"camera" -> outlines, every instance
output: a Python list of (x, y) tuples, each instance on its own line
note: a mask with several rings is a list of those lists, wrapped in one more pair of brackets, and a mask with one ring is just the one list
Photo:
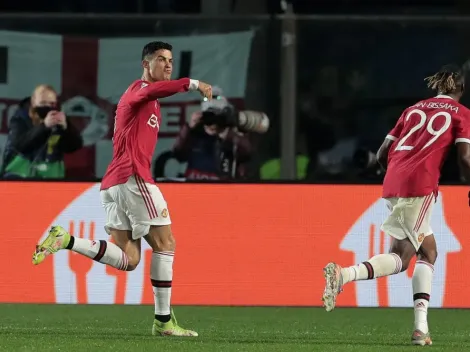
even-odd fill
[(205, 125), (215, 125), (220, 128), (232, 127), (236, 127), (236, 122), (233, 118), (233, 109), (227, 106), (221, 109), (215, 108), (216, 107), (211, 107), (206, 110), (202, 112), (201, 123)]
[(37, 106), (33, 108), (33, 111), (36, 113), (40, 120), (44, 120), (49, 112), (55, 110), (56, 110), (56, 108), (49, 106), (45, 105), (47, 106)]
[(246, 132), (265, 133), (269, 128), (269, 119), (266, 114), (257, 111), (245, 110), (238, 111), (233, 105), (229, 104), (225, 98), (217, 95), (212, 102), (205, 99), (202, 105), (203, 109), (201, 119), (201, 123), (205, 125), (215, 125), (221, 129), (237, 127), (240, 132)]

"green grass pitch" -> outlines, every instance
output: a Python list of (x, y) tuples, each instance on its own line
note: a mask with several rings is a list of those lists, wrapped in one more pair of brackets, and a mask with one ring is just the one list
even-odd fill
[[(49, 305), (18, 305), (2, 304), (0, 308), (0, 351), (16, 352), (49, 351), (112, 351), (116, 352), (165, 351), (171, 352), (186, 351), (190, 352), (271, 351), (295, 352), (300, 351), (338, 352), (343, 351), (379, 352), (415, 350), (423, 347), (409, 345), (413, 322), (413, 309), (391, 309), (339, 308), (329, 313), (319, 308), (185, 307), (175, 307), (176, 316), (181, 325), (197, 330), (201, 336), (194, 338), (151, 337), (153, 306)], [(432, 351), (470, 351), (470, 310), (446, 310), (430, 309), (429, 316), (433, 341)]]

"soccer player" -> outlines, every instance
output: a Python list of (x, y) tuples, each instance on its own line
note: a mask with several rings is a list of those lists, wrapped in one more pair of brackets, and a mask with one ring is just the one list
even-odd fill
[(37, 246), (33, 258), (33, 264), (39, 264), (49, 255), (63, 249), (74, 251), (101, 263), (106, 264), (123, 271), (132, 271), (138, 266), (141, 256), (141, 238), (145, 239), (153, 250), (150, 268), (150, 277), (153, 288), (155, 304), (155, 317), (152, 330), (152, 335), (173, 336), (198, 336), (196, 332), (184, 329), (179, 326), (170, 307), (175, 241), (170, 226), (171, 222), (167, 204), (151, 175), (151, 161), (155, 148), (161, 120), (159, 99), (190, 90), (198, 90), (204, 98), (212, 99), (212, 87), (204, 82), (187, 78), (170, 80), (173, 66), (172, 45), (161, 42), (151, 42), (143, 48), (142, 56), (143, 76), (131, 84), (121, 98), (117, 106), (113, 140), (113, 157), (101, 184), (101, 200), (107, 216), (105, 229), (115, 243), (102, 240), (96, 241), (71, 236), (65, 229), (59, 226), (53, 226), (45, 240)]
[(328, 312), (334, 309), (337, 297), (346, 283), (361, 280), (370, 280), (399, 273), (406, 270), (413, 256), (418, 256), (412, 279), (415, 323), (411, 341), (415, 345), (432, 345), (428, 327), (427, 316), (434, 266), (437, 255), (436, 244), (430, 224), (431, 212), (438, 193), (438, 184), (441, 168), (449, 149), (454, 142), (457, 146), (461, 169), (467, 181), (470, 181), (470, 111), (458, 102), (464, 93), (465, 80), (463, 72), (457, 67), (448, 64), (431, 77), (426, 78), (429, 87), (439, 94), (435, 97), (421, 101), (404, 110), (396, 125), (386, 137), (377, 154), (378, 161), (387, 170), (383, 183), (383, 195), (391, 212), (380, 228), (392, 238), (390, 253), (377, 255), (362, 263), (344, 268), (335, 263), (328, 263), (324, 269), (326, 284), (323, 296), (324, 306)]

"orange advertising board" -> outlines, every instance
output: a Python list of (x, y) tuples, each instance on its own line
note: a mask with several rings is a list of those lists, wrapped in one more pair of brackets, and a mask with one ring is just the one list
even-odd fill
[[(159, 185), (168, 202), (177, 243), (174, 271), (173, 303), (189, 305), (267, 305), (312, 306), (321, 305), (320, 299), (324, 286), (322, 268), (329, 260), (350, 266), (389, 249), (389, 237), (380, 232), (380, 224), (387, 214), (379, 186), (313, 185), (233, 185), (169, 183)], [(111, 304), (150, 304), (154, 301), (149, 278), (150, 247), (145, 245), (140, 266), (133, 272), (120, 272), (67, 251), (61, 251), (36, 267), (30, 262), (34, 246), (53, 224), (60, 224), (78, 236), (99, 239), (108, 239), (103, 229), (105, 219), (99, 196), (99, 183), (31, 183), (1, 182), (0, 186), (2, 223), (2, 244), (0, 254), (4, 264), (0, 268), (0, 302)], [(431, 307), (470, 307), (470, 288), (461, 270), (470, 266), (470, 220), (466, 187), (442, 187), (433, 214), (432, 226), (435, 233), (439, 252), (432, 291)], [(412, 266), (407, 272), (388, 278), (350, 284), (338, 298), (338, 306), (407, 306), (411, 304), (411, 280)]]

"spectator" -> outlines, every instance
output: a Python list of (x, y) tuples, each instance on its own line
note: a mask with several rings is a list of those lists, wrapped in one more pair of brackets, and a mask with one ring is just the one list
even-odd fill
[(193, 114), (189, 123), (183, 126), (173, 149), (175, 158), (179, 161), (188, 163), (185, 175), (187, 179), (238, 179), (247, 177), (247, 170), (246, 163), (251, 159), (251, 144), (246, 134), (242, 133), (235, 127), (227, 125), (226, 109), (230, 106), (226, 98), (219, 93), (217, 87), (213, 87), (213, 101), (201, 102), (202, 110)]
[(58, 107), (57, 94), (51, 86), (45, 85), (39, 85), (34, 91), (30, 99), (24, 100), (10, 121), (8, 138), (4, 154), (3, 168), (2, 173), (4, 178), (63, 178), (65, 174), (65, 168), (62, 154), (74, 152), (83, 146), (83, 141), (79, 132), (67, 119), (63, 112), (59, 111)]

